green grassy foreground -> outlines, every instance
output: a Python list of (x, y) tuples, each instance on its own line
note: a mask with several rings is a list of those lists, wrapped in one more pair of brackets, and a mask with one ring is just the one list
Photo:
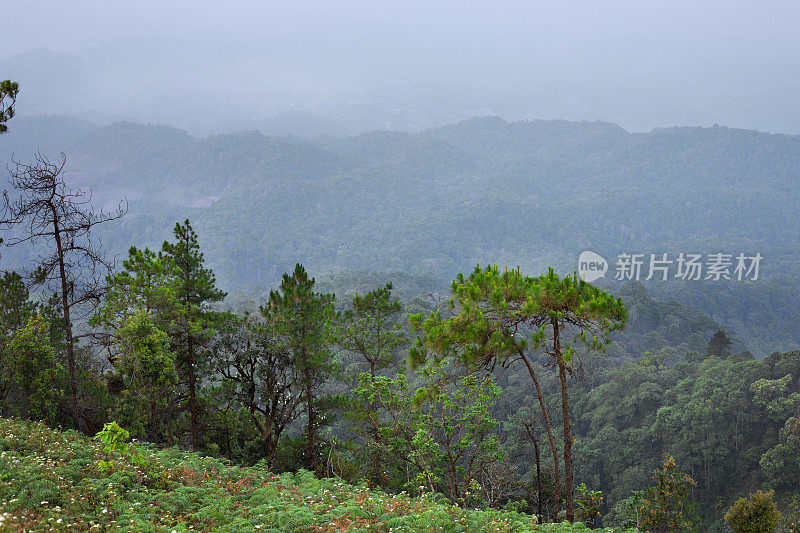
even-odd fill
[(317, 479), (306, 471), (276, 475), (263, 468), (230, 466), (219, 460), (175, 449), (157, 450), (147, 445), (133, 444), (126, 453), (106, 454), (101, 444), (73, 431), (55, 431), (42, 424), (10, 419), (0, 419), (0, 531), (120, 530), (135, 531), (366, 531), (375, 532), (445, 531), (449, 532), (484, 531), (491, 532), (530, 531), (561, 532), (587, 530), (582, 524), (536, 525), (533, 517), (513, 512), (469, 510), (435, 502), (433, 498), (388, 494), (362, 486), (349, 485), (334, 479)]

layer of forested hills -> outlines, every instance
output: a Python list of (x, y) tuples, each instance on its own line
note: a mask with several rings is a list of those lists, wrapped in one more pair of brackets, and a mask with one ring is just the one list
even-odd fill
[[(190, 219), (203, 237), (206, 255), (222, 286), (231, 293), (261, 291), (299, 261), (316, 274), (353, 269), (402, 271), (447, 279), (477, 263), (516, 266), (534, 274), (552, 266), (567, 273), (576, 268), (578, 253), (589, 248), (611, 260), (620, 253), (761, 253), (764, 257), (758, 282), (650, 282), (647, 290), (667, 299), (676, 299), (706, 313), (735, 332), (751, 352), (761, 355), (796, 346), (800, 339), (797, 250), (800, 239), (800, 137), (725, 128), (670, 128), (635, 134), (602, 122), (530, 121), (509, 123), (495, 117), (479, 118), (414, 134), (380, 131), (344, 138), (310, 138), (268, 137), (254, 130), (200, 138), (169, 126), (122, 123), (100, 126), (70, 116), (16, 117), (14, 128), (0, 140), (0, 155), (29, 162), (36, 150), (52, 157), (65, 151), (72, 183), (92, 187), (100, 204), (126, 197), (131, 208), (124, 220), (105, 229), (102, 239), (107, 248), (119, 254), (132, 242), (158, 247), (176, 220)], [(3, 262), (14, 269), (24, 266), (30, 252), (18, 248), (4, 252)]]

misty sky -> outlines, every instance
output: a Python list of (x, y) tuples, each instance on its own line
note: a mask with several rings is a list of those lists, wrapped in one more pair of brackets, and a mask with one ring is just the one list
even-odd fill
[[(647, 130), (655, 126), (719, 124), (800, 134), (800, 30), (800, 3), (788, 1), (551, 2), (435, 2), (401, 1), (274, 2), (143, 0), (135, 1), (28, 0), (3, 6), (5, 24), (0, 39), (0, 78), (21, 77), (20, 114), (67, 112), (102, 122), (121, 118), (173, 123), (197, 131), (209, 131), (224, 121), (234, 127), (251, 119), (265, 120), (288, 111), (304, 110), (345, 123), (352, 129), (384, 126), (412, 130), (477, 114), (498, 114), (509, 119), (537, 118), (598, 119), (618, 123), (631, 130)], [(57, 92), (46, 74), (56, 72), (75, 91), (70, 99)], [(70, 56), (22, 55), (40, 47)], [(205, 122), (192, 113), (191, 105), (203, 106)]]

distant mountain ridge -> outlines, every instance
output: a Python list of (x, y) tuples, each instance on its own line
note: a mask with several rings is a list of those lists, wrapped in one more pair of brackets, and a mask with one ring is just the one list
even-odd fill
[[(247, 292), (271, 282), (300, 260), (314, 273), (358, 269), (431, 274), (446, 279), (479, 263), (518, 266), (533, 274), (551, 267), (572, 273), (580, 251), (590, 249), (612, 261), (620, 253), (669, 253), (761, 253), (765, 259), (753, 306), (775, 308), (750, 320), (746, 295), (740, 313), (730, 317), (721, 306), (707, 311), (720, 322), (737, 326), (752, 338), (766, 338), (776, 326), (784, 337), (779, 348), (792, 348), (792, 312), (800, 266), (797, 257), (800, 234), (800, 137), (718, 127), (657, 129), (647, 133), (630, 133), (615, 125), (601, 122), (537, 121), (507, 122), (496, 117), (477, 118), (416, 133), (377, 131), (349, 137), (274, 137), (250, 130), (201, 138), (169, 126), (121, 122), (102, 127), (70, 116), (15, 117), (9, 133), (0, 138), (0, 158), (27, 161), (37, 148), (51, 156), (64, 150), (75, 185), (93, 187), (97, 201), (104, 203), (128, 197), (130, 213), (101, 236), (110, 251), (122, 254), (131, 244), (159, 247), (176, 220), (192, 219), (210, 263), (226, 290)], [(668, 297), (673, 284), (686, 302), (698, 302), (697, 290), (674, 280), (652, 287)], [(3, 262), (20, 269), (31, 251), (5, 250)], [(712, 291), (743, 290), (723, 283)]]

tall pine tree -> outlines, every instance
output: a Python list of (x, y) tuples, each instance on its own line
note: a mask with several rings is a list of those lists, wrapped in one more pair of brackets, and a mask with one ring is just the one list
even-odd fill
[(329, 325), (334, 315), (333, 303), (335, 295), (331, 293), (325, 294), (314, 292), (315, 278), (310, 278), (301, 264), (297, 264), (292, 275), (284, 274), (279, 291), (271, 291), (268, 305), (260, 307), (262, 314), (273, 327), (278, 339), (289, 351), (298, 374), (307, 416), (306, 437), (306, 457), (308, 469), (319, 472), (320, 439), (318, 432), (324, 412), (322, 386), (333, 373), (334, 369), (329, 330)]
[(533, 277), (524, 275), (517, 269), (500, 272), (497, 266), (482, 268), (478, 265), (469, 277), (459, 274), (451, 286), (452, 296), (450, 304), (458, 313), (451, 318), (443, 318), (439, 310), (422, 323), (420, 315), (412, 316), (412, 322), (423, 329), (424, 337), (412, 351), (411, 358), (416, 361), (424, 357), (426, 348), (441, 356), (455, 356), (470, 365), (488, 368), (514, 360), (521, 360), (527, 368), (534, 384), (553, 453), (556, 482), (553, 515), (557, 516), (559, 503), (558, 460), (551, 426), (539, 383), (531, 361), (529, 348), (543, 351), (557, 369), (561, 390), (564, 449), (564, 470), (566, 518), (571, 522), (574, 518), (573, 491), (572, 425), (570, 420), (567, 385), (579, 347), (601, 350), (609, 340), (608, 333), (624, 327), (628, 314), (621, 300), (574, 276), (559, 277), (551, 268), (545, 275)]
[(162, 257), (167, 262), (174, 277), (173, 285), (176, 303), (179, 307), (170, 334), (177, 359), (177, 368), (181, 383), (186, 389), (188, 398), (187, 407), (190, 419), (189, 424), (190, 439), (192, 448), (197, 450), (199, 442), (200, 408), (198, 397), (202, 387), (203, 373), (207, 366), (208, 342), (213, 336), (215, 324), (220, 316), (211, 309), (211, 304), (223, 300), (227, 294), (216, 287), (216, 280), (212, 271), (204, 267), (204, 258), (199, 246), (196, 233), (187, 219), (184, 224), (177, 223), (174, 229), (175, 243), (165, 241), (162, 246)]

